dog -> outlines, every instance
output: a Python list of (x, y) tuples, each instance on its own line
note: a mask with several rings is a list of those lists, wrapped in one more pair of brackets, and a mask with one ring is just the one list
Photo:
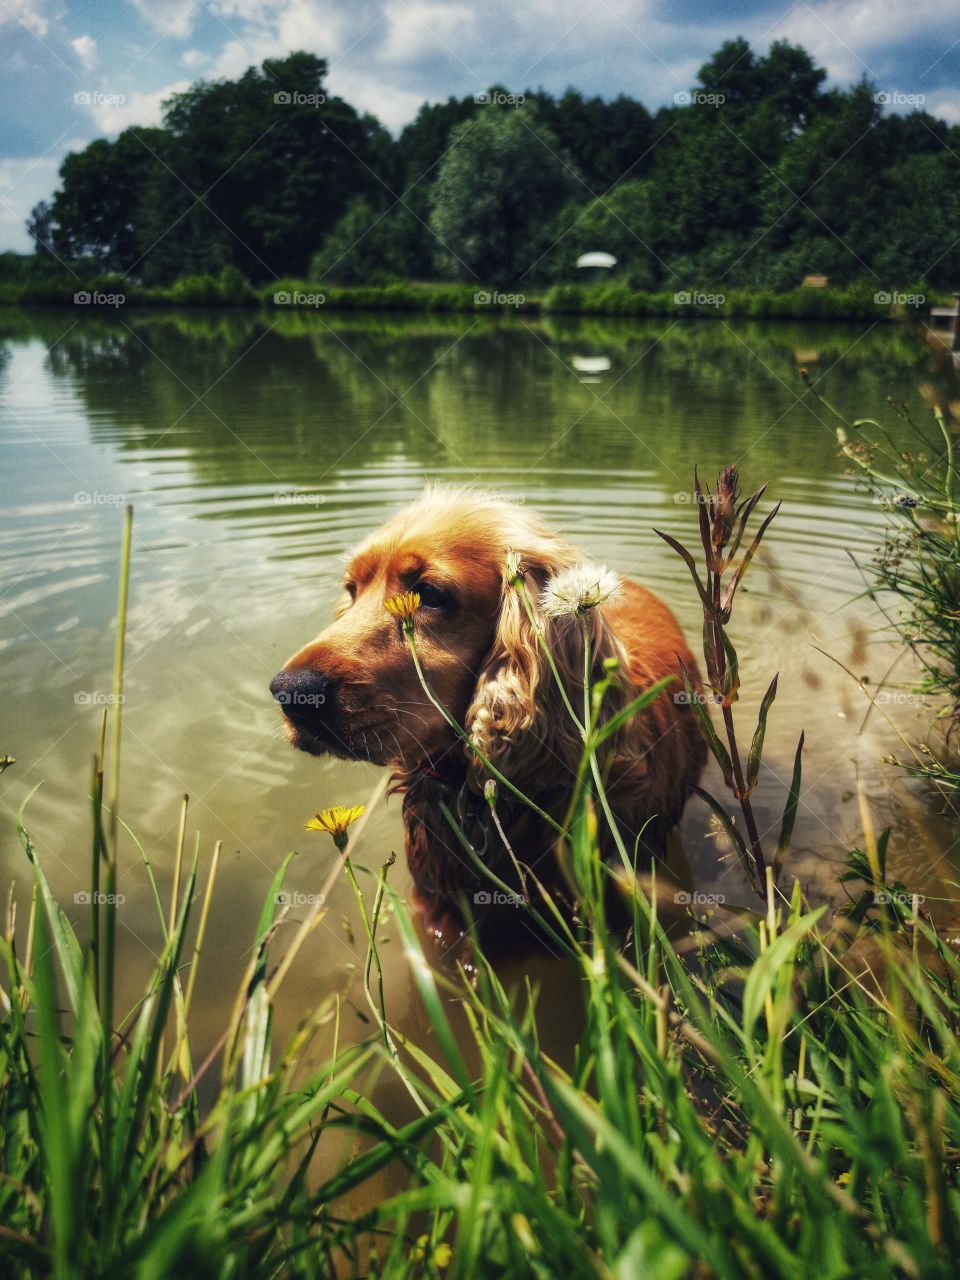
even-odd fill
[[(360, 545), (350, 560), (331, 625), (291, 657), (269, 686), (281, 706), (288, 741), (305, 752), (373, 762), (393, 767), (392, 791), (402, 794), (407, 858), (418, 906), (441, 934), (441, 922), (461, 919), (460, 902), (497, 900), (482, 865), (519, 891), (514, 859), (540, 884), (557, 889), (556, 829), (499, 782), (491, 788), (488, 762), (543, 812), (562, 823), (584, 745), (570, 712), (583, 711), (585, 634), (589, 643), (592, 685), (612, 672), (612, 684), (601, 705), (606, 718), (667, 675), (678, 679), (614, 735), (604, 767), (609, 802), (627, 849), (647, 862), (663, 856), (664, 844), (705, 764), (706, 749), (679, 677), (681, 661), (699, 689), (696, 663), (669, 608), (648, 589), (625, 579), (607, 600), (574, 616), (548, 617), (541, 607), (544, 592), (580, 562), (576, 551), (522, 506), (474, 489), (434, 486)], [(384, 601), (406, 591), (420, 596), (412, 624), (422, 683), (399, 620), (384, 608)], [(567, 697), (563, 696), (543, 650), (548, 645)], [(465, 729), (469, 744), (454, 731), (440, 707)], [(442, 808), (457, 819), (457, 833)]]

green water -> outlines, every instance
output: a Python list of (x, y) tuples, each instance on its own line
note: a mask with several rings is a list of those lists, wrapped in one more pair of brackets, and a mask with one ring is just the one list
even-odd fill
[[(834, 894), (835, 865), (859, 838), (855, 783), (858, 768), (881, 825), (894, 820), (893, 870), (932, 901), (953, 874), (948, 830), (915, 792), (880, 762), (894, 741), (881, 715), (860, 730), (867, 704), (859, 690), (814, 644), (877, 682), (893, 658), (874, 607), (855, 597), (885, 518), (838, 462), (831, 421), (803, 397), (797, 363), (826, 378), (831, 398), (852, 416), (882, 412), (887, 393), (915, 400), (921, 360), (900, 332), (885, 326), (729, 325), (721, 321), (544, 322), (200, 312), (100, 315), (72, 312), (0, 316), (0, 442), (3, 458), (0, 593), (1, 750), (19, 758), (0, 783), (4, 805), (0, 880), (27, 884), (27, 865), (13, 835), (13, 814), (29, 789), (43, 782), (28, 811), (40, 854), (73, 919), (85, 917), (72, 896), (88, 883), (87, 786), (102, 698), (109, 693), (122, 505), (131, 501), (136, 511), (125, 706), (122, 809), (165, 883), (171, 868), (181, 793), (190, 793), (189, 841), (198, 833), (204, 862), (219, 837), (225, 854), (198, 1008), (217, 1026), (242, 964), (261, 896), (286, 849), (297, 848), (290, 887), (315, 893), (333, 857), (328, 839), (302, 830), (317, 806), (366, 800), (380, 774), (373, 766), (309, 759), (286, 746), (266, 685), (285, 658), (324, 626), (350, 546), (419, 492), (426, 478), (476, 482), (524, 499), (589, 553), (663, 593), (696, 639), (699, 610), (684, 568), (653, 529), (695, 539), (690, 490), (695, 463), (708, 475), (730, 460), (784, 505), (737, 609), (747, 727), (772, 672), (783, 672), (767, 738), (767, 770), (757, 799), (761, 829), (776, 829), (797, 736), (807, 731), (804, 786), (791, 869), (814, 893)], [(350, 983), (358, 1007), (351, 902), (344, 884), (289, 983), (290, 1012)], [(129, 842), (121, 852), (119, 929), (131, 994), (159, 937), (146, 877)], [(696, 802), (688, 807), (683, 839), (697, 887), (746, 902), (738, 870)], [(397, 800), (375, 810), (358, 856), (375, 868), (402, 843)], [(886, 710), (906, 723), (915, 712), (906, 659)], [(395, 1014), (410, 1000), (404, 965), (393, 960), (388, 977)], [(391, 874), (405, 888), (402, 857)]]

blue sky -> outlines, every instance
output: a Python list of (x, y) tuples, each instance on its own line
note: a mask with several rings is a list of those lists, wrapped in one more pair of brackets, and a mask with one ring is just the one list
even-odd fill
[(927, 110), (960, 124), (960, 6), (950, 0), (559, 0), (243, 0), (0, 0), (0, 250), (29, 248), (22, 221), (35, 202), (52, 194), (62, 156), (98, 136), (115, 134), (129, 125), (159, 124), (162, 99), (198, 78), (234, 76), (261, 59), (303, 47), (329, 59), (329, 88), (396, 130), (413, 117), (420, 102), (476, 92), (496, 81), (515, 91), (534, 86), (560, 92), (568, 85), (609, 97), (625, 91), (655, 109), (692, 85), (700, 64), (726, 39), (743, 34), (761, 53), (777, 38), (803, 43), (836, 83), (845, 85), (865, 74), (884, 92), (920, 96)]

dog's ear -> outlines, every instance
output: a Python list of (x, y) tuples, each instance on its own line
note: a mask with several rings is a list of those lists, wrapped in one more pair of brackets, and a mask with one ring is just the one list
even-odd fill
[[(582, 718), (584, 654), (583, 628), (575, 617), (547, 618), (540, 609), (540, 595), (548, 579), (569, 562), (544, 547), (520, 556), (523, 583), (534, 621), (521, 595), (505, 570), (498, 621), (493, 642), (480, 672), (473, 701), (467, 713), (467, 730), (481, 753), (522, 789), (523, 780), (544, 770), (562, 786), (569, 782), (566, 772), (575, 773), (582, 751), (582, 737), (568, 710), (544, 649), (548, 648), (569, 700), (577, 715)], [(590, 644), (593, 683), (602, 677), (605, 659), (624, 656), (600, 609), (592, 609), (584, 619)], [(470, 782), (479, 790), (489, 775), (481, 761), (473, 756), (470, 766)], [(619, 697), (605, 699), (605, 714), (611, 714)]]

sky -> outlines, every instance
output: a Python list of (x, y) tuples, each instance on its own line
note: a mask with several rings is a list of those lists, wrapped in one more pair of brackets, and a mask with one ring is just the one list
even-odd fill
[(30, 248), (23, 222), (34, 203), (53, 194), (62, 157), (99, 136), (114, 136), (129, 125), (159, 124), (163, 99), (200, 78), (233, 77), (264, 58), (304, 48), (329, 60), (328, 89), (376, 116), (395, 133), (413, 117), (421, 103), (476, 93), (497, 82), (514, 92), (536, 87), (559, 93), (568, 86), (609, 98), (625, 92), (655, 110), (694, 85), (698, 68), (726, 40), (743, 34), (761, 55), (776, 38), (802, 44), (829, 73), (829, 83), (846, 86), (865, 74), (904, 111), (915, 103), (952, 123), (960, 123), (960, 4), (955, 0), (582, 0), (204, 0), (0, 0), (0, 250)]

